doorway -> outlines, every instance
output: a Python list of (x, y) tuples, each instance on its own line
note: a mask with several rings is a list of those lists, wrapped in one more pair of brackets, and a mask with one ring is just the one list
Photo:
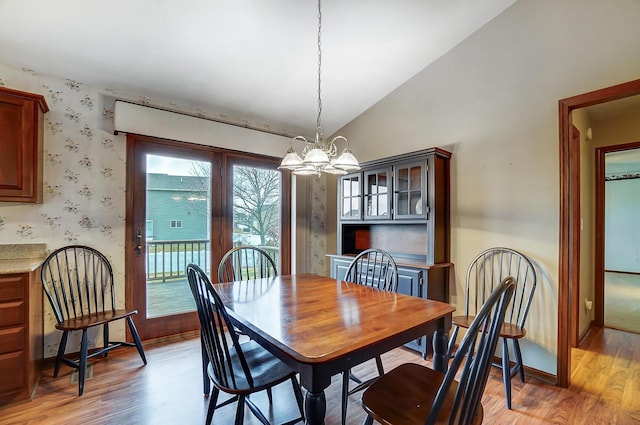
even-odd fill
[(290, 263), (290, 177), (277, 170), (280, 159), (219, 149), (210, 147), (129, 134), (127, 138), (127, 166), (126, 269), (126, 293), (127, 307), (137, 309), (136, 325), (143, 340), (199, 330), (199, 322), (186, 275), (186, 266), (191, 263), (199, 265), (209, 276), (212, 282), (216, 283), (218, 262), (226, 251), (237, 245), (258, 245), (272, 255), (281, 273), (289, 273)]
[[(572, 155), (576, 153), (571, 149), (572, 131), (571, 113), (576, 109), (624, 98), (640, 94), (640, 79), (629, 82), (564, 99), (559, 100), (559, 131), (560, 153), (560, 231), (558, 297), (557, 385), (561, 387), (569, 387), (571, 368), (570, 361), (572, 342), (571, 335), (578, 321), (574, 313), (580, 301), (573, 290), (576, 286), (576, 276), (572, 274), (570, 270), (575, 270), (575, 261), (579, 261), (579, 253), (572, 250), (572, 246), (576, 246), (575, 240), (580, 236), (574, 230), (580, 226), (576, 223), (580, 216), (579, 206), (571, 202), (570, 194), (577, 190), (571, 174)], [(603, 256), (596, 253), (594, 261), (595, 270), (603, 270)]]
[(596, 297), (595, 312), (595, 325), (603, 327), (609, 327), (630, 332), (640, 333), (640, 313), (638, 309), (640, 302), (640, 294), (638, 289), (640, 282), (640, 226), (636, 218), (640, 216), (640, 142), (635, 142), (596, 148), (596, 208), (600, 213), (596, 222), (597, 230), (596, 250), (603, 258), (603, 270), (597, 270), (595, 286)]

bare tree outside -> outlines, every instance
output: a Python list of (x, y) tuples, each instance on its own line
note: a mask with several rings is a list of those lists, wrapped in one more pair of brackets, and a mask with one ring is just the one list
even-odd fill
[(233, 197), (234, 213), (233, 221), (234, 233), (241, 234), (258, 235), (261, 245), (279, 246), (280, 240), (280, 197), (281, 175), (278, 171), (244, 166), (234, 166), (233, 181), (234, 199)]
[[(280, 197), (281, 175), (278, 171), (260, 168), (243, 166), (234, 166), (233, 177), (233, 223), (234, 243), (239, 239), (241, 244), (249, 245), (254, 244), (279, 247), (280, 239)], [(208, 190), (210, 178), (210, 167), (206, 164), (194, 162), (189, 173), (198, 179), (192, 182), (194, 190)], [(202, 214), (202, 211), (193, 211), (197, 214)], [(259, 242), (255, 241), (255, 237), (259, 237)]]

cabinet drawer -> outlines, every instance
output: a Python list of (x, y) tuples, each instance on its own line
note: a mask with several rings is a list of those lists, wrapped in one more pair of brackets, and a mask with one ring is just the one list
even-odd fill
[(0, 277), (0, 302), (24, 299), (26, 283), (28, 278), (28, 274), (22, 274), (18, 275), (8, 275)]
[(22, 389), (24, 385), (24, 352), (22, 351), (1, 355), (0, 356), (0, 376), (3, 376), (0, 380), (0, 393), (15, 391)]
[(22, 350), (24, 346), (24, 327), (18, 327), (2, 330), (0, 330), (0, 354), (3, 354)]
[(24, 301), (14, 301), (16, 302), (0, 303), (0, 327), (9, 326), (20, 325), (24, 323)]

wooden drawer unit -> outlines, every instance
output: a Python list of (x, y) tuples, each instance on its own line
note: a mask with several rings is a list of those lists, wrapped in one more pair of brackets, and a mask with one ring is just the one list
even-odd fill
[(21, 299), (21, 301), (17, 301), (5, 303), (0, 303), (0, 328), (7, 326), (22, 326), (24, 322), (24, 303)]
[(18, 351), (1, 355), (0, 356), (0, 376), (4, 377), (0, 381), (0, 394), (7, 394), (18, 393), (23, 389), (25, 380), (24, 367), (24, 351)]
[(24, 339), (25, 337), (24, 328), (22, 326), (6, 329), (0, 330), (0, 354), (4, 354), (10, 352), (22, 350), (24, 346)]
[(0, 405), (31, 398), (40, 375), (40, 364), (43, 356), (42, 337), (42, 292), (38, 271), (0, 275), (0, 377)]

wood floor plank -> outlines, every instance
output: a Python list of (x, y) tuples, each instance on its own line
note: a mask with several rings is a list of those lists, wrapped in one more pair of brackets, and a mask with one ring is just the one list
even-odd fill
[[(52, 366), (46, 367), (33, 401), (0, 408), (0, 425), (74, 425), (79, 424), (102, 425), (175, 425), (203, 424), (208, 401), (202, 394), (199, 339), (194, 337), (145, 345), (149, 365), (143, 366), (135, 350), (124, 349), (111, 352), (107, 359), (96, 359), (93, 363), (93, 378), (86, 382), (84, 396), (77, 397), (77, 384), (70, 382), (71, 369), (63, 366), (59, 378), (52, 378)], [(514, 378), (512, 392), (513, 410), (506, 410), (500, 369), (492, 369), (484, 396), (485, 424), (526, 425), (550, 424), (567, 425), (616, 424), (640, 424), (640, 335), (606, 329), (593, 331), (582, 348), (573, 350), (572, 364), (574, 369), (571, 388), (561, 389), (528, 377), (525, 384)], [(274, 404), (270, 408), (265, 393), (252, 397), (268, 417), (276, 423), (282, 423), (295, 416), (296, 407), (290, 384), (284, 383), (274, 390)], [(327, 391), (327, 425), (340, 424), (340, 381), (337, 375)], [(385, 354), (382, 359), (387, 371), (404, 362), (431, 365), (414, 352), (401, 348)], [(349, 398), (348, 425), (360, 425), (365, 417), (359, 402), (360, 393)], [(214, 425), (232, 424), (235, 410), (233, 405), (215, 411)], [(356, 375), (363, 378), (375, 375), (375, 362), (369, 362), (354, 369)], [(245, 425), (259, 425), (258, 421), (247, 410)]]

